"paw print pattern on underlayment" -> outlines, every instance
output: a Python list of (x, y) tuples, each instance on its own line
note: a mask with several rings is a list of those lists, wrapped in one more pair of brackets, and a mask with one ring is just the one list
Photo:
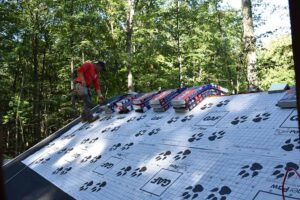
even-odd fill
[(110, 131), (111, 129), (112, 128), (109, 127), (105, 128), (105, 129), (100, 132), (103, 133)]
[(52, 174), (57, 174), (61, 172), (64, 168), (62, 167), (57, 168), (54, 172), (53, 170)]
[(102, 188), (106, 186), (106, 185), (107, 184), (105, 180), (104, 182), (100, 182), (96, 183), (96, 185), (90, 190), (93, 192), (99, 192)]
[(191, 120), (194, 116), (195, 115), (188, 115), (186, 116), (180, 121), (185, 122)]
[(167, 121), (168, 124), (175, 123), (179, 118), (177, 115), (176, 117), (172, 117), (169, 121)]
[(212, 135), (208, 137), (208, 140), (213, 141), (217, 139), (219, 139), (223, 138), (223, 137), (225, 133), (225, 131), (220, 131), (218, 132), (214, 132), (211, 134)]
[(217, 187), (209, 191), (212, 193), (208, 195), (207, 199), (212, 200), (226, 200), (228, 196), (232, 191), (231, 190), (228, 186), (222, 186), (220, 189)]
[(165, 151), (167, 152), (163, 152), (159, 154), (156, 158), (156, 161), (163, 160), (164, 160), (169, 156), (171, 155), (171, 151)]
[(236, 125), (240, 123), (242, 123), (246, 122), (246, 121), (248, 117), (246, 116), (240, 116), (242, 117), (238, 117), (234, 118), (234, 119), (231, 123), (231, 124)]
[(191, 155), (191, 150), (187, 149), (183, 151), (179, 151), (175, 157), (174, 155), (174, 159), (177, 160), (182, 160), (186, 158), (190, 153)]
[(73, 169), (71, 168), (73, 167), (65, 167), (60, 173), (60, 175), (62, 175), (66, 174)]
[(101, 159), (102, 156), (100, 155), (96, 156), (94, 156), (90, 161), (90, 163), (95, 163), (100, 159)]
[(266, 112), (266, 113), (259, 114), (255, 116), (255, 117), (252, 121), (257, 123), (262, 121), (267, 120), (270, 118), (271, 114)]
[(33, 163), (36, 164), (44, 164), (52, 158), (48, 158), (44, 159), (46, 158), (42, 158), (37, 160)]
[(150, 136), (158, 134), (161, 129), (159, 128), (155, 128), (157, 129), (154, 129), (147, 134)]
[(185, 188), (186, 191), (182, 194), (183, 199), (192, 199), (190, 200), (197, 198), (199, 194), (200, 193), (204, 190), (203, 186), (199, 184), (194, 185), (196, 186), (190, 186)]
[(102, 188), (106, 186), (107, 182), (106, 184), (106, 181), (96, 183), (94, 187), (92, 187), (94, 183), (93, 181), (88, 181), (84, 183), (79, 189), (79, 191), (83, 192), (84, 191), (89, 190), (87, 189), (91, 188), (91, 191), (94, 192), (99, 192)]
[[(250, 174), (252, 178), (253, 178), (259, 174), (259, 173), (263, 168), (263, 166), (261, 164), (257, 163), (253, 163), (250, 168), (250, 166), (251, 165), (246, 165), (241, 168), (242, 169), (238, 175), (242, 177), (240, 178), (245, 178), (249, 176)], [(249, 170), (250, 169), (250, 172)]]
[(129, 143), (124, 145), (121, 149), (123, 152), (123, 150), (127, 150), (132, 146), (135, 144), (132, 142)]
[(113, 151), (119, 149), (117, 148), (121, 147), (121, 143), (116, 143), (118, 144), (114, 144), (109, 150), (109, 151)]
[(213, 104), (214, 103), (207, 103), (209, 104), (205, 104), (199, 109), (204, 110), (208, 108), (211, 108)]
[(143, 130), (139, 131), (136, 135), (135, 133), (135, 137), (143, 136), (147, 131), (148, 130)]
[[(292, 168), (293, 169), (297, 171), (299, 168), (299, 166), (295, 163), (291, 162), (287, 162), (285, 166), (280, 164), (281, 165), (278, 165), (274, 167), (274, 171), (272, 175), (276, 177), (276, 179), (284, 177), (285, 174), (287, 170)], [(295, 175), (295, 173), (296, 172), (292, 171), (288, 174), (287, 178), (289, 178)]]
[(85, 182), (79, 189), (79, 191), (84, 191), (88, 189), (89, 187), (93, 185), (93, 181), (87, 181), (89, 182)]
[(127, 120), (127, 123), (134, 121), (136, 118), (137, 117), (131, 117), (131, 118)]
[(68, 173), (68, 172), (72, 170), (72, 167), (61, 167), (57, 168), (54, 172), (53, 170), (52, 174), (57, 174), (64, 175)]
[(201, 140), (204, 135), (204, 134), (200, 132), (201, 133), (193, 134), (188, 140), (188, 142), (192, 142), (196, 141)]
[(61, 149), (61, 150), (57, 152), (57, 154), (61, 154), (62, 153), (66, 154), (72, 151), (74, 149), (72, 148), (65, 148)]
[(159, 120), (163, 118), (162, 116), (155, 116), (150, 119), (152, 120)]
[(88, 138), (84, 139), (83, 139), (80, 144), (84, 144), (88, 143), (90, 139)]
[(138, 168), (134, 170), (135, 171), (131, 173), (131, 177), (138, 177), (142, 175), (147, 169), (147, 167), (145, 166)]
[(121, 126), (117, 126), (113, 128), (112, 127), (111, 132), (115, 132), (119, 130)]
[(89, 156), (85, 156), (80, 162), (80, 163), (84, 163), (90, 160), (92, 157), (90, 154)]
[(148, 116), (145, 114), (143, 115), (142, 115), (135, 120), (139, 121), (142, 120)]
[(121, 168), (119, 172), (118, 171), (116, 175), (119, 176), (123, 176), (127, 174), (132, 168), (131, 166), (129, 166)]
[(221, 107), (226, 105), (231, 101), (227, 99), (228, 100), (221, 101), (215, 106), (220, 107)]
[(300, 147), (300, 138), (297, 138), (293, 140), (291, 139), (289, 139), (285, 141), (285, 145), (281, 146), (282, 149), (286, 151), (293, 151), (294, 149), (298, 149), (299, 151)]
[(91, 144), (95, 142), (100, 138), (97, 137), (92, 139), (88, 142)]

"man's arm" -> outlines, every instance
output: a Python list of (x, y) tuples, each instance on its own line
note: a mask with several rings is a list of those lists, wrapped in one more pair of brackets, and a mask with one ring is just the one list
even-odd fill
[(84, 73), (88, 70), (89, 66), (89, 64), (87, 63), (85, 63), (81, 65), (79, 69), (78, 67), (77, 73), (78, 77), (79, 77), (81, 82), (83, 86), (86, 86), (86, 81), (84, 75)]
[(104, 99), (103, 95), (102, 95), (99, 82), (98, 77), (97, 78), (93, 80), (93, 83), (99, 100), (100, 105), (102, 102), (103, 104)]

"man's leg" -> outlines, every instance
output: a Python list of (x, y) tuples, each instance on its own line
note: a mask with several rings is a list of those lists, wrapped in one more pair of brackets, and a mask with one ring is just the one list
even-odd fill
[(83, 109), (81, 115), (81, 120), (84, 121), (88, 121), (88, 119), (92, 117), (90, 110), (92, 108), (92, 104), (90, 94), (88, 88), (81, 85), (81, 83), (76, 83), (75, 87), (75, 91), (76, 93), (80, 98), (83, 102)]
[(90, 121), (93, 117), (92, 112), (91, 114), (91, 109), (93, 108), (91, 96), (91, 94), (88, 88), (86, 86), (85, 88), (86, 92), (85, 90), (84, 96), (83, 94), (81, 97), (84, 103), (84, 108), (82, 113), (82, 117), (85, 119), (87, 120), (85, 121)]

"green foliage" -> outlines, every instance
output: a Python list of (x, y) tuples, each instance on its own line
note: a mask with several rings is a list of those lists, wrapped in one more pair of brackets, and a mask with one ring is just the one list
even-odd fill
[(14, 96), (9, 102), (8, 106), (9, 106), (7, 114), (3, 116), (3, 124), (6, 124), (10, 122), (15, 120), (16, 116), (18, 116), (19, 120), (23, 122), (21, 123), (24, 124), (25, 126), (28, 121), (28, 117), (30, 116), (31, 110), (32, 109), (31, 106), (28, 101), (25, 100), (21, 100), (19, 96)]
[(274, 41), (270, 42), (270, 44), (267, 48), (263, 49), (259, 52), (258, 58), (259, 62), (259, 67), (260, 87), (265, 90), (269, 88), (272, 83), (287, 83), (290, 85), (295, 85), (295, 78), (293, 58), (291, 39), (290, 36), (282, 36)]
[[(112, 0), (75, 0), (63, 1), (41, 0), (30, 0), (26, 1), (0, 1), (0, 94), (1, 107), (0, 112), (0, 122), (3, 126), (5, 138), (5, 153), (14, 156), (60, 128), (79, 115), (81, 108), (81, 102), (73, 104), (71, 88), (72, 75), (71, 62), (76, 70), (84, 60), (106, 60), (108, 70), (101, 75), (100, 83), (103, 94), (108, 98), (125, 93), (127, 89), (127, 81), (128, 69), (132, 70), (134, 81), (134, 87), (137, 92), (146, 92), (161, 89), (175, 88), (179, 86), (179, 63), (178, 59), (180, 55), (183, 70), (182, 74), (184, 86), (198, 85), (212, 82), (234, 90), (247, 88), (243, 51), (241, 11), (220, 8), (220, 0), (207, 1), (199, 0), (191, 0), (166, 1), (162, 0), (140, 1), (135, 0), (132, 40), (132, 54), (130, 63), (126, 44), (128, 1)], [(269, 50), (261, 50), (260, 55), (260, 67), (261, 87), (266, 88), (273, 80), (293, 82), (293, 67), (290, 43), (284, 43), (279, 39), (279, 44)]]

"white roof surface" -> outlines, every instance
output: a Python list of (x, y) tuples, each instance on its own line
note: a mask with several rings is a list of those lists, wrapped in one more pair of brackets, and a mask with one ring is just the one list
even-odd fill
[[(29, 167), (76, 199), (118, 199), (163, 199), (172, 200), (176, 199), (243, 200), (281, 200), (281, 188), (284, 175), (288, 167), (293, 167), (299, 171), (300, 161), (300, 142), (298, 136), (297, 113), (296, 109), (281, 109), (275, 105), (284, 93), (269, 94), (265, 92), (249, 94), (207, 98), (190, 112), (183, 114), (175, 113), (172, 108), (163, 113), (154, 113), (151, 109), (145, 113), (114, 114), (110, 117), (104, 116), (92, 124), (84, 124), (80, 123), (45, 147), (23, 161)], [(285, 184), (287, 200), (300, 199), (300, 180), (295, 173), (290, 172)]]

